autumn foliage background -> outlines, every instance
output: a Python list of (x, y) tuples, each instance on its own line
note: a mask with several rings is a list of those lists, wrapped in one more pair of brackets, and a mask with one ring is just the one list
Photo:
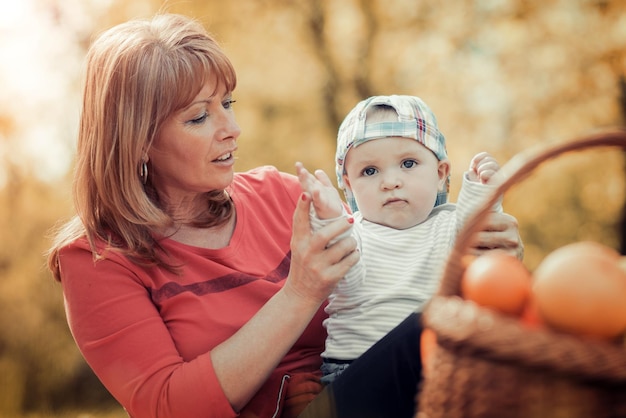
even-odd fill
[[(456, 199), (460, 176), (474, 153), (486, 149), (504, 163), (520, 152), (579, 137), (609, 127), (624, 125), (626, 112), (626, 2), (619, 0), (241, 0), (234, 2), (195, 0), (163, 2), (150, 0), (30, 0), (27, 14), (8, 15), (9, 2), (0, 4), (0, 13), (18, 20), (0, 19), (0, 230), (3, 238), (0, 242), (0, 416), (73, 416), (105, 414), (124, 416), (85, 365), (72, 340), (65, 319), (60, 288), (45, 269), (44, 253), (50, 244), (49, 229), (71, 215), (71, 167), (80, 103), (83, 56), (95, 34), (129, 18), (149, 16), (161, 9), (197, 17), (217, 37), (238, 70), (235, 111), (243, 132), (239, 140), (238, 171), (267, 163), (293, 173), (294, 161), (303, 161), (308, 168), (321, 168), (333, 176), (334, 137), (342, 118), (358, 100), (374, 94), (408, 94), (420, 96), (431, 106), (447, 139), (453, 168), (452, 201)], [(526, 250), (525, 263), (532, 269), (549, 251), (570, 242), (591, 239), (622, 250), (622, 214), (626, 192), (624, 153), (612, 148), (569, 155), (547, 164), (505, 196), (504, 209), (518, 218)]]

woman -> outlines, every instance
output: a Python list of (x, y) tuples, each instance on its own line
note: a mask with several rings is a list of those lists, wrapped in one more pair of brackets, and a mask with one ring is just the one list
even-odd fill
[[(347, 230), (351, 224), (343, 218), (312, 234), (308, 217), (311, 197), (301, 191), (297, 178), (270, 167), (234, 174), (233, 167), (239, 132), (232, 109), (236, 75), (228, 58), (199, 24), (179, 15), (160, 15), (149, 21), (130, 21), (101, 34), (89, 50), (77, 152), (74, 191), (77, 216), (59, 231), (47, 261), (56, 279), (62, 283), (68, 322), (80, 351), (103, 384), (133, 417), (295, 417), (320, 392), (319, 369), (325, 336), (323, 304), (337, 282), (358, 259), (353, 238), (346, 238), (327, 248), (327, 243)], [(497, 218), (480, 244), (516, 250), (520, 248), (514, 219)], [(413, 373), (414, 385), (403, 398), (412, 405), (421, 364), (413, 351), (398, 362)], [(419, 338), (419, 322), (414, 320), (397, 334), (413, 345)], [(352, 411), (350, 391), (331, 391), (342, 409)], [(372, 395), (370, 402), (385, 411), (385, 397)], [(367, 371), (356, 363), (354, 373)]]

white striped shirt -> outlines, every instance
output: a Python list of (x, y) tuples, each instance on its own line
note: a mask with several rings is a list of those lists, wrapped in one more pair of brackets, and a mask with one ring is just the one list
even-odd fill
[[(354, 360), (414, 311), (420, 311), (425, 303), (436, 291), (444, 265), (458, 232), (476, 207), (494, 187), (469, 181), (464, 174), (462, 187), (456, 205), (449, 203), (435, 207), (427, 219), (419, 225), (403, 230), (394, 229), (364, 220), (358, 211), (354, 215), (355, 222), (351, 233), (357, 240), (361, 255), (360, 260), (339, 283), (331, 296), (326, 311), (329, 316), (324, 322), (328, 335), (323, 357), (344, 360)], [(502, 212), (501, 202), (493, 209)], [(320, 220), (315, 220), (314, 227), (319, 226)]]

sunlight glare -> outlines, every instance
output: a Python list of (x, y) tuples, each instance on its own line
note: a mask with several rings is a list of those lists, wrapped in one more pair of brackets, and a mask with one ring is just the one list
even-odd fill
[(0, 0), (0, 82), (2, 89), (0, 96), (0, 115), (11, 122), (10, 129), (3, 138), (0, 131), (0, 154), (25, 171), (44, 180), (53, 180), (62, 176), (67, 172), (73, 156), (73, 147), (78, 118), (79, 87), (84, 53), (80, 43), (89, 33), (96, 21), (98, 12), (104, 10), (99, 7), (91, 7), (90, 2), (75, 0), (56, 2), (36, 0), (22, 0), (18, 1)]

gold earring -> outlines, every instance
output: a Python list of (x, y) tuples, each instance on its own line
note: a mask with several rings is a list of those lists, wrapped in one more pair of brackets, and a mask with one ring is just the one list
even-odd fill
[(143, 185), (144, 183), (144, 186), (147, 182), (148, 176), (148, 171), (147, 162), (143, 160), (140, 166), (140, 177)]

